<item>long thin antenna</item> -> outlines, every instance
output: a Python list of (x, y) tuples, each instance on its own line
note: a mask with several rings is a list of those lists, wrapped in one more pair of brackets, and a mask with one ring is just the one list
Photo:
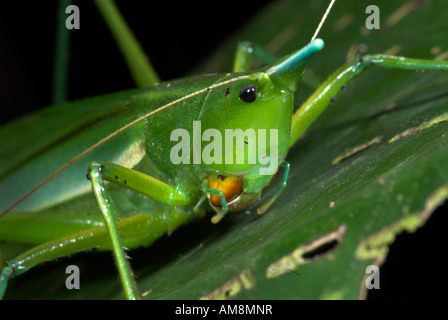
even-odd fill
[(320, 30), (328, 15), (331, 10), (332, 7), (336, 0), (331, 0), (331, 2), (328, 7), (321, 20), (312, 38), (311, 37), (311, 42), (316, 38)]

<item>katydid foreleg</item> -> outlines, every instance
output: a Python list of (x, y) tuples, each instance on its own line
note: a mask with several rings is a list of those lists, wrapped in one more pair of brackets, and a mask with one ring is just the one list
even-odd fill
[(112, 249), (120, 276), (126, 298), (134, 300), (140, 299), (140, 297), (131, 267), (127, 260), (119, 233), (117, 224), (115, 220), (115, 216), (112, 208), (109, 195), (105, 188), (101, 173), (102, 166), (94, 162), (89, 168), (89, 177), (92, 183), (92, 187), (96, 198), (104, 219), (112, 245)]
[(132, 190), (138, 193), (146, 195), (168, 206), (185, 206), (192, 203), (195, 199), (196, 192), (190, 193), (183, 191), (180, 185), (173, 187), (159, 180), (131, 169), (111, 163), (101, 163), (94, 162), (89, 165), (88, 176), (92, 183), (93, 190), (107, 227), (112, 244), (112, 248), (124, 290), (127, 299), (140, 299), (138, 291), (130, 265), (127, 260), (118, 229), (110, 199), (104, 180), (106, 180)]
[(360, 58), (356, 58), (341, 67), (326, 79), (324, 83), (308, 98), (294, 114), (292, 118), (290, 145), (293, 145), (306, 130), (312, 124), (334, 99), (341, 89), (354, 78), (360, 74), (368, 67), (375, 66), (386, 68), (416, 70), (448, 70), (448, 61), (439, 61), (418, 59), (414, 59), (402, 57), (378, 54), (376, 55), (367, 55)]
[(235, 55), (233, 69), (234, 72), (239, 72), (250, 71), (252, 63), (252, 58), (255, 57), (266, 63), (271, 63), (275, 62), (276, 58), (272, 56), (265, 52), (262, 48), (257, 45), (247, 41), (243, 41), (238, 44)]

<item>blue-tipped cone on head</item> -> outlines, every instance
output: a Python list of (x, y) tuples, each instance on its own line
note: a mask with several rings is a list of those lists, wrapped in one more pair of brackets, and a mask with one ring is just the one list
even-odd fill
[(305, 67), (306, 67), (313, 56), (325, 46), (323, 40), (318, 38), (312, 41), (305, 47), (281, 59), (274, 64), (268, 67), (266, 72), (273, 81), (287, 87), (290, 91), (295, 91), (299, 82), (303, 75)]

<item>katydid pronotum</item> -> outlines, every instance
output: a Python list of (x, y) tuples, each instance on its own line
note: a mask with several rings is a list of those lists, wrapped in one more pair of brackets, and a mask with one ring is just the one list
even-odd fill
[[(406, 59), (380, 55), (366, 56), (350, 61), (335, 73), (304, 103), (302, 108), (292, 116), (292, 95), (309, 59), (323, 48), (323, 40), (315, 39), (303, 49), (282, 60), (276, 61), (258, 72), (249, 72), (247, 63), (236, 63), (235, 73), (191, 78), (161, 84), (148, 91), (117, 94), (104, 99), (99, 106), (90, 100), (68, 106), (65, 111), (74, 112), (65, 118), (71, 125), (50, 141), (44, 139), (26, 154), (19, 155), (7, 165), (16, 171), (9, 179), (20, 180), (20, 171), (26, 174), (27, 166), (31, 167), (36, 164), (28, 159), (43, 149), (49, 149), (35, 162), (46, 163), (45, 158), (54, 158), (53, 152), (60, 154), (73, 147), (65, 160), (41, 174), (30, 185), (38, 183), (60, 166), (91, 146), (95, 149), (82, 159), (88, 162), (101, 161), (91, 165), (89, 177), (107, 197), (109, 187), (101, 187), (101, 174), (103, 179), (144, 194), (165, 205), (159, 217), (170, 217), (168, 224), (146, 214), (121, 219), (119, 224), (124, 228), (120, 233), (112, 232), (119, 241), (121, 237), (127, 248), (150, 244), (157, 236), (147, 237), (148, 232), (159, 235), (171, 230), (202, 213), (199, 207), (208, 196), (217, 213), (215, 223), (226, 213), (226, 205), (232, 210), (241, 209), (255, 201), (274, 175), (257, 175), (260, 163), (243, 168), (227, 164), (223, 166), (191, 165), (176, 166), (168, 161), (171, 149), (175, 143), (159, 145), (155, 141), (170, 141), (170, 134), (175, 129), (184, 128), (193, 135), (193, 120), (202, 121), (202, 129), (217, 128), (224, 133), (224, 129), (265, 129), (278, 128), (279, 147), (278, 152), (279, 166), (288, 167), (284, 159), (289, 148), (314, 121), (343, 87), (366, 67), (373, 65), (392, 68), (425, 69), (447, 69), (447, 62)], [(17, 274), (43, 261), (93, 247), (108, 248), (108, 239), (103, 228), (99, 227), (84, 247), (80, 240), (71, 248), (71, 241), (64, 242), (60, 238), (69, 234), (70, 239), (82, 239), (85, 227), (76, 226), (29, 242), (44, 243), (10, 262), (10, 268), (3, 269), (3, 286), (10, 273)], [(20, 219), (30, 219), (27, 210), (38, 210), (43, 214), (46, 208), (68, 201), (67, 194), (82, 194), (87, 191), (74, 182), (71, 189), (67, 188), (58, 193), (59, 188), (55, 177), (53, 190), (50, 183), (45, 186), (52, 197), (45, 199), (37, 192), (0, 221), (7, 230), (12, 214)], [(113, 245), (121, 259), (123, 268), (120, 272), (128, 298), (138, 297), (120, 243)], [(90, 122), (103, 119), (106, 114), (109, 118), (107, 122), (98, 124), (95, 132), (90, 131), (88, 141), (80, 134), (71, 141), (58, 145), (59, 140)], [(94, 143), (129, 124), (133, 125), (103, 145), (96, 147)], [(63, 172), (75, 176), (85, 164), (78, 161)], [(243, 46), (239, 52), (245, 57), (249, 51), (258, 51), (257, 46)], [(3, 230), (2, 239), (17, 241), (20, 234), (10, 235)], [(139, 235), (134, 228), (143, 221), (149, 226)], [(134, 173), (126, 168), (139, 170), (150, 176), (134, 177)], [(148, 112), (159, 108), (167, 109), (149, 117)], [(1, 185), (6, 189), (12, 186), (11, 180), (6, 179)], [(102, 225), (101, 217), (95, 220), (89, 227)], [(233, 123), (235, 116), (241, 112), (243, 121)], [(51, 115), (36, 125), (43, 127), (44, 122), (52, 122)], [(61, 244), (62, 252), (52, 249), (54, 243)], [(54, 212), (46, 212), (47, 218), (56, 220)], [(259, 116), (252, 122), (247, 120), (256, 112)], [(219, 110), (226, 110), (231, 115), (218, 115)], [(78, 121), (74, 120), (87, 113), (91, 115)], [(149, 144), (141, 132), (151, 137)], [(119, 164), (102, 163), (103, 159)], [(98, 192), (99, 203), (105, 200)], [(31, 257), (39, 256), (27, 265)], [(145, 119), (135, 123), (143, 115)], [(224, 181), (230, 183), (229, 190)], [(13, 130), (21, 130), (17, 125)], [(273, 114), (279, 117), (273, 120)], [(30, 232), (30, 238), (36, 237)]]

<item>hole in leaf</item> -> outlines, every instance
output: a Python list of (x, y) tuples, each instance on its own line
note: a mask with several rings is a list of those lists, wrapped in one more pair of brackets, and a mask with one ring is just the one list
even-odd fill
[(303, 254), (302, 257), (306, 260), (313, 260), (322, 256), (328, 253), (334, 249), (339, 243), (339, 240), (335, 239), (331, 240), (331, 241), (324, 243), (318, 247)]
[(276, 278), (286, 273), (294, 272), (299, 266), (313, 262), (331, 253), (342, 243), (346, 230), (346, 225), (341, 225), (335, 230), (315, 240), (308, 244), (301, 245), (290, 253), (282, 257), (269, 265), (266, 271), (266, 277), (269, 279)]

